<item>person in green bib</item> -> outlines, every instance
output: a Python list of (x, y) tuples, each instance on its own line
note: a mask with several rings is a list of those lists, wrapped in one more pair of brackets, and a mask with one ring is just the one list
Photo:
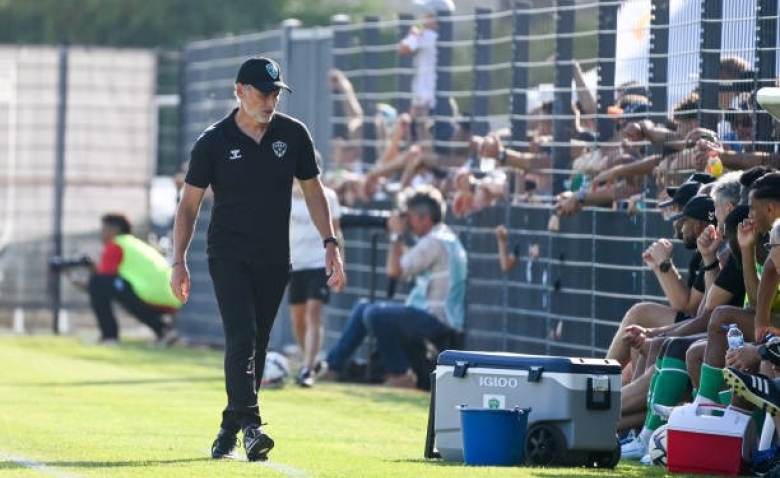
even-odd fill
[(104, 245), (100, 262), (93, 267), (88, 280), (80, 280), (74, 276), (68, 275), (69, 279), (78, 287), (89, 294), (91, 307), (96, 316), (101, 335), (98, 342), (107, 345), (117, 344), (119, 340), (119, 327), (112, 307), (113, 301), (118, 303), (155, 333), (157, 344), (168, 345), (178, 337), (175, 328), (164, 320), (164, 314), (174, 314), (183, 305), (173, 294), (169, 286), (171, 268), (164, 256), (150, 245), (132, 235), (132, 225), (124, 214), (110, 213), (102, 216), (101, 239)]

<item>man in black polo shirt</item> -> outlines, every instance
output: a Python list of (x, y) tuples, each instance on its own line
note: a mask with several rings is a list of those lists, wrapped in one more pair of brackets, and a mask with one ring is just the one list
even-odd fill
[(343, 286), (345, 278), (326, 197), (321, 184), (311, 136), (306, 126), (292, 117), (275, 111), (281, 88), (291, 91), (282, 79), (279, 65), (269, 58), (251, 58), (242, 64), (237, 74), (235, 93), (239, 106), (224, 119), (206, 129), (194, 144), (174, 227), (174, 249), (171, 287), (179, 299), (186, 303), (190, 290), (190, 277), (186, 262), (186, 255), (206, 188), (211, 186), (215, 197), (208, 233), (207, 253), (210, 271), (225, 333), (225, 374), (228, 403), (222, 415), (221, 427), (212, 447), (212, 458), (236, 457), (238, 431), (243, 430), (245, 450), (249, 461), (264, 461), (275, 442), (261, 429), (257, 387), (262, 376), (269, 336), (289, 275), (289, 224), (293, 177), (299, 180), (313, 221), (324, 241), (328, 285), (339, 291)]

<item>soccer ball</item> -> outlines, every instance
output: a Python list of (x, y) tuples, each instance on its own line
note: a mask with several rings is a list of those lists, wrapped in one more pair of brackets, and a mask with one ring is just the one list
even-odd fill
[(654, 465), (667, 467), (667, 434), (668, 424), (664, 424), (655, 430), (649, 439), (648, 450), (651, 460)]
[(264, 370), (260, 386), (263, 388), (279, 388), (283, 386), (286, 378), (290, 375), (289, 361), (285, 356), (277, 352), (270, 351), (266, 354)]

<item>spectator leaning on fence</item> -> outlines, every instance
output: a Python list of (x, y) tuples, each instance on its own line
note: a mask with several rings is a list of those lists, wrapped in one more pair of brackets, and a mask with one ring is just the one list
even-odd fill
[(67, 277), (79, 288), (88, 292), (92, 309), (96, 316), (101, 333), (99, 344), (117, 344), (119, 339), (119, 330), (116, 318), (112, 308), (112, 303), (117, 302), (154, 332), (158, 345), (168, 345), (178, 337), (172, 324), (164, 321), (164, 314), (174, 314), (183, 305), (171, 292), (167, 285), (171, 275), (171, 268), (164, 256), (150, 245), (133, 236), (131, 223), (123, 213), (107, 213), (101, 219), (101, 237), (104, 247), (100, 261), (93, 269), (88, 281), (84, 281), (67, 271)]
[[(416, 386), (416, 379), (410, 369), (410, 364), (403, 347), (405, 342), (435, 341), (444, 336), (457, 333), (463, 327), (465, 312), (465, 300), (467, 265), (466, 253), (456, 234), (443, 221), (446, 207), (442, 194), (430, 185), (406, 189), (399, 197), (402, 213), (394, 213), (387, 221), (389, 240), (387, 259), (387, 274), (392, 279), (414, 279), (414, 285), (404, 304), (391, 302), (371, 303), (365, 300), (359, 301), (351, 311), (342, 335), (320, 366), (323, 374), (329, 372), (342, 373), (346, 362), (362, 343), (368, 332), (374, 335), (381, 368), (385, 374), (385, 385), (412, 388)], [(405, 251), (404, 234), (407, 229), (418, 239), (414, 246)]]

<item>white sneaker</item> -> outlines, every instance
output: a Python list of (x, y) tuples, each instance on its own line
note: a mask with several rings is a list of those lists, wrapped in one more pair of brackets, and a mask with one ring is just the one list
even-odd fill
[(635, 439), (626, 443), (621, 446), (621, 458), (629, 460), (640, 460), (644, 455), (648, 454), (648, 444), (646, 443), (637, 436)]
[(661, 418), (666, 421), (668, 421), (671, 414), (675, 407), (658, 404), (653, 403), (652, 408), (653, 412)]
[(640, 460), (640, 464), (643, 465), (650, 466), (648, 465), (653, 465), (651, 457), (649, 453), (646, 453)]

